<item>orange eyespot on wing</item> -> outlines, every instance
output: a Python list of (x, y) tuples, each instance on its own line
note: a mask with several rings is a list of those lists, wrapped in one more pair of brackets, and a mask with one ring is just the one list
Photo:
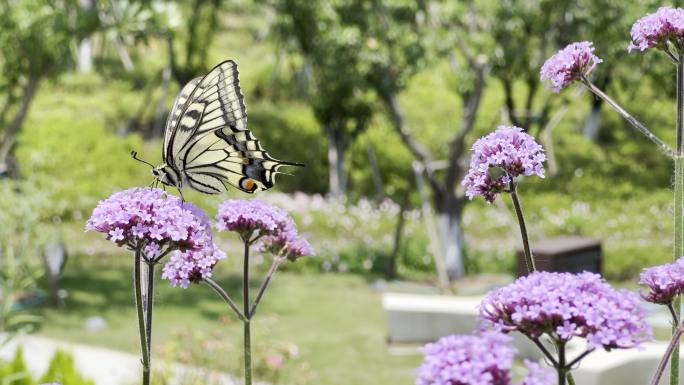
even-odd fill
[(248, 192), (253, 192), (257, 189), (257, 185), (253, 179), (247, 178), (242, 178), (239, 183), (241, 188), (245, 191)]

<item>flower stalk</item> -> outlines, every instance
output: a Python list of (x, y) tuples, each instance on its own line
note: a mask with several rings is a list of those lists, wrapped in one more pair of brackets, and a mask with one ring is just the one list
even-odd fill
[(579, 79), (583, 85), (595, 95), (604, 101), (628, 122), (632, 126), (635, 128), (647, 138), (657, 145), (660, 150), (664, 152), (670, 157), (675, 157), (675, 152), (642, 123), (629, 113), (616, 102), (591, 82), (586, 76), (582, 75)]
[[(684, 84), (684, 55), (679, 54), (677, 63), (676, 88), (676, 143), (674, 189), (674, 240), (673, 261), (677, 260), (680, 256), (684, 255), (684, 169), (683, 146)], [(681, 331), (679, 327), (675, 327), (674, 323), (672, 333), (672, 338), (671, 345), (674, 344), (671, 351), (670, 370), (670, 385), (676, 385), (679, 383), (679, 338), (681, 335)], [(674, 315), (678, 318), (681, 313), (681, 301), (679, 295), (674, 299), (673, 306)]]
[(141, 269), (143, 261), (141, 249), (136, 249), (134, 263), (134, 287), (138, 322), (141, 350), (141, 361), (143, 366), (142, 379), (142, 385), (150, 385), (150, 356), (149, 351), (150, 345), (148, 339), (148, 335), (151, 335), (151, 327), (148, 333), (148, 325), (146, 324), (145, 311), (145, 305), (143, 300), (142, 287), (142, 273)]
[(521, 233), (523, 245), (525, 260), (527, 271), (529, 273), (536, 271), (536, 267), (531, 252), (529, 243), (529, 239), (523, 214), (520, 202), (517, 193), (517, 186), (514, 182), (512, 177), (510, 183), (510, 193), (513, 203), (515, 210)]
[(249, 249), (251, 244), (248, 239), (243, 238), (244, 248), (244, 257), (242, 282), (243, 286), (243, 314), (246, 314), (247, 319), (243, 320), (244, 342), (244, 367), (245, 371), (244, 375), (245, 381), (245, 385), (252, 385), (251, 347), (251, 332), (250, 328), (251, 324), (251, 318), (249, 304)]

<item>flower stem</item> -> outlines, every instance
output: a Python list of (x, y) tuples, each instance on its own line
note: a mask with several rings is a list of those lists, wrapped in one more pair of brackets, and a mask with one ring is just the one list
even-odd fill
[(546, 348), (537, 337), (533, 337), (527, 334), (525, 334), (542, 352), (549, 361), (553, 366), (558, 366), (557, 362), (553, 356)]
[(282, 258), (275, 256), (271, 265), (261, 285), (249, 312), (249, 317), (250, 319), (254, 316), (257, 307), (262, 297), (272, 278), (280, 264)]
[(145, 298), (146, 326), (147, 347), (148, 355), (148, 363), (151, 367), (151, 356), (152, 346), (151, 342), (152, 338), (152, 315), (153, 311), (154, 291), (154, 275), (155, 263), (147, 263), (147, 282)]
[(581, 81), (590, 91), (603, 100), (622, 116), (626, 121), (659, 147), (659, 149), (665, 152), (668, 156), (673, 157), (674, 155), (674, 151), (653, 133), (643, 124), (625, 110), (618, 104), (592, 83), (586, 77), (582, 77)]
[(238, 308), (234, 301), (230, 298), (228, 294), (214, 281), (210, 278), (203, 278), (203, 281), (219, 295), (229, 306), (236, 314), (240, 320), (244, 322), (248, 321), (246, 318)]
[(565, 342), (558, 342), (558, 364), (557, 368), (558, 374), (558, 385), (566, 385), (566, 373), (567, 369), (566, 365), (565, 348)]
[(144, 309), (142, 295), (141, 278), (142, 252), (138, 247), (135, 252), (134, 271), (134, 281), (135, 297), (139, 330), (143, 370), (142, 377), (142, 385), (149, 385), (150, 381), (150, 373), (149, 354), (146, 329), (145, 324)]
[(683, 331), (684, 331), (683, 327), (684, 325), (681, 324), (674, 328), (674, 333), (664, 355), (661, 360), (653, 377), (650, 385), (658, 385), (668, 361), (673, 354), (679, 344), (679, 341)]
[[(678, 57), (677, 67), (676, 102), (676, 141), (674, 195), (674, 240), (673, 261), (684, 255), (684, 161), (682, 154), (683, 142), (684, 88), (684, 57), (681, 53)], [(670, 385), (678, 385), (679, 381), (679, 337), (674, 345), (670, 365)], [(678, 297), (674, 300), (673, 307), (675, 315), (679, 315), (681, 310), (681, 299)], [(678, 329), (673, 326), (673, 341)]]
[(249, 254), (250, 242), (243, 238), (244, 246), (243, 282), (243, 314), (248, 318), (243, 321), (244, 331), (244, 363), (245, 371), (244, 375), (245, 381), (245, 385), (252, 385), (251, 350), (251, 333), (250, 329), (251, 321), (249, 313)]
[(520, 228), (524, 251), (525, 257), (525, 261), (528, 273), (536, 271), (536, 269), (532, 255), (530, 249), (528, 236), (524, 218), (522, 210), (517, 194), (517, 187), (511, 178), (510, 187), (510, 194), (513, 202), (517, 217)]

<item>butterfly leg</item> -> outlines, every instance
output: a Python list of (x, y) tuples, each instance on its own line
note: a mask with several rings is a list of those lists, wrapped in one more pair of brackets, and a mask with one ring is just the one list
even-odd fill
[(183, 204), (185, 202), (185, 198), (184, 197), (181, 189), (177, 189), (181, 197), (182, 201)]

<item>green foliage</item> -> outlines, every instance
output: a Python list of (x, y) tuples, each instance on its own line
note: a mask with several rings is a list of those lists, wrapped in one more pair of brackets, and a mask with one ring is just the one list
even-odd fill
[(12, 333), (29, 327), (37, 321), (35, 317), (26, 314), (16, 309), (19, 299), (37, 287), (37, 281), (42, 274), (43, 268), (42, 262), (38, 256), (49, 228), (43, 224), (44, 216), (47, 205), (46, 195), (38, 191), (35, 186), (27, 183), (17, 183), (6, 180), (0, 180), (0, 194), (3, 198), (0, 202), (0, 264), (0, 332), (8, 332)]
[(76, 372), (73, 357), (69, 354), (58, 350), (51, 359), (48, 368), (46, 372), (38, 382), (34, 381), (26, 365), (22, 349), (18, 348), (15, 353), (14, 358), (8, 363), (4, 365), (0, 364), (0, 385), (34, 385), (54, 382), (63, 385), (95, 385), (94, 381), (85, 379)]
[(74, 360), (72, 355), (61, 351), (57, 351), (51, 360), (48, 368), (45, 374), (41, 378), (39, 382), (40, 383), (56, 382), (62, 385), (95, 385), (94, 381), (85, 379), (76, 371), (74, 364)]
[(23, 350), (18, 347), (12, 360), (4, 366), (0, 365), (0, 385), (34, 385), (23, 357)]
[(0, 72), (3, 78), (3, 84), (15, 85), (20, 77), (24, 75), (41, 76), (50, 76), (64, 69), (70, 58), (70, 44), (75, 30), (69, 21), (69, 6), (74, 6), (71, 1), (64, 2), (68, 9), (62, 8), (54, 2), (48, 2), (37, 0), (20, 1), (10, 0), (2, 3), (0, 15)]

